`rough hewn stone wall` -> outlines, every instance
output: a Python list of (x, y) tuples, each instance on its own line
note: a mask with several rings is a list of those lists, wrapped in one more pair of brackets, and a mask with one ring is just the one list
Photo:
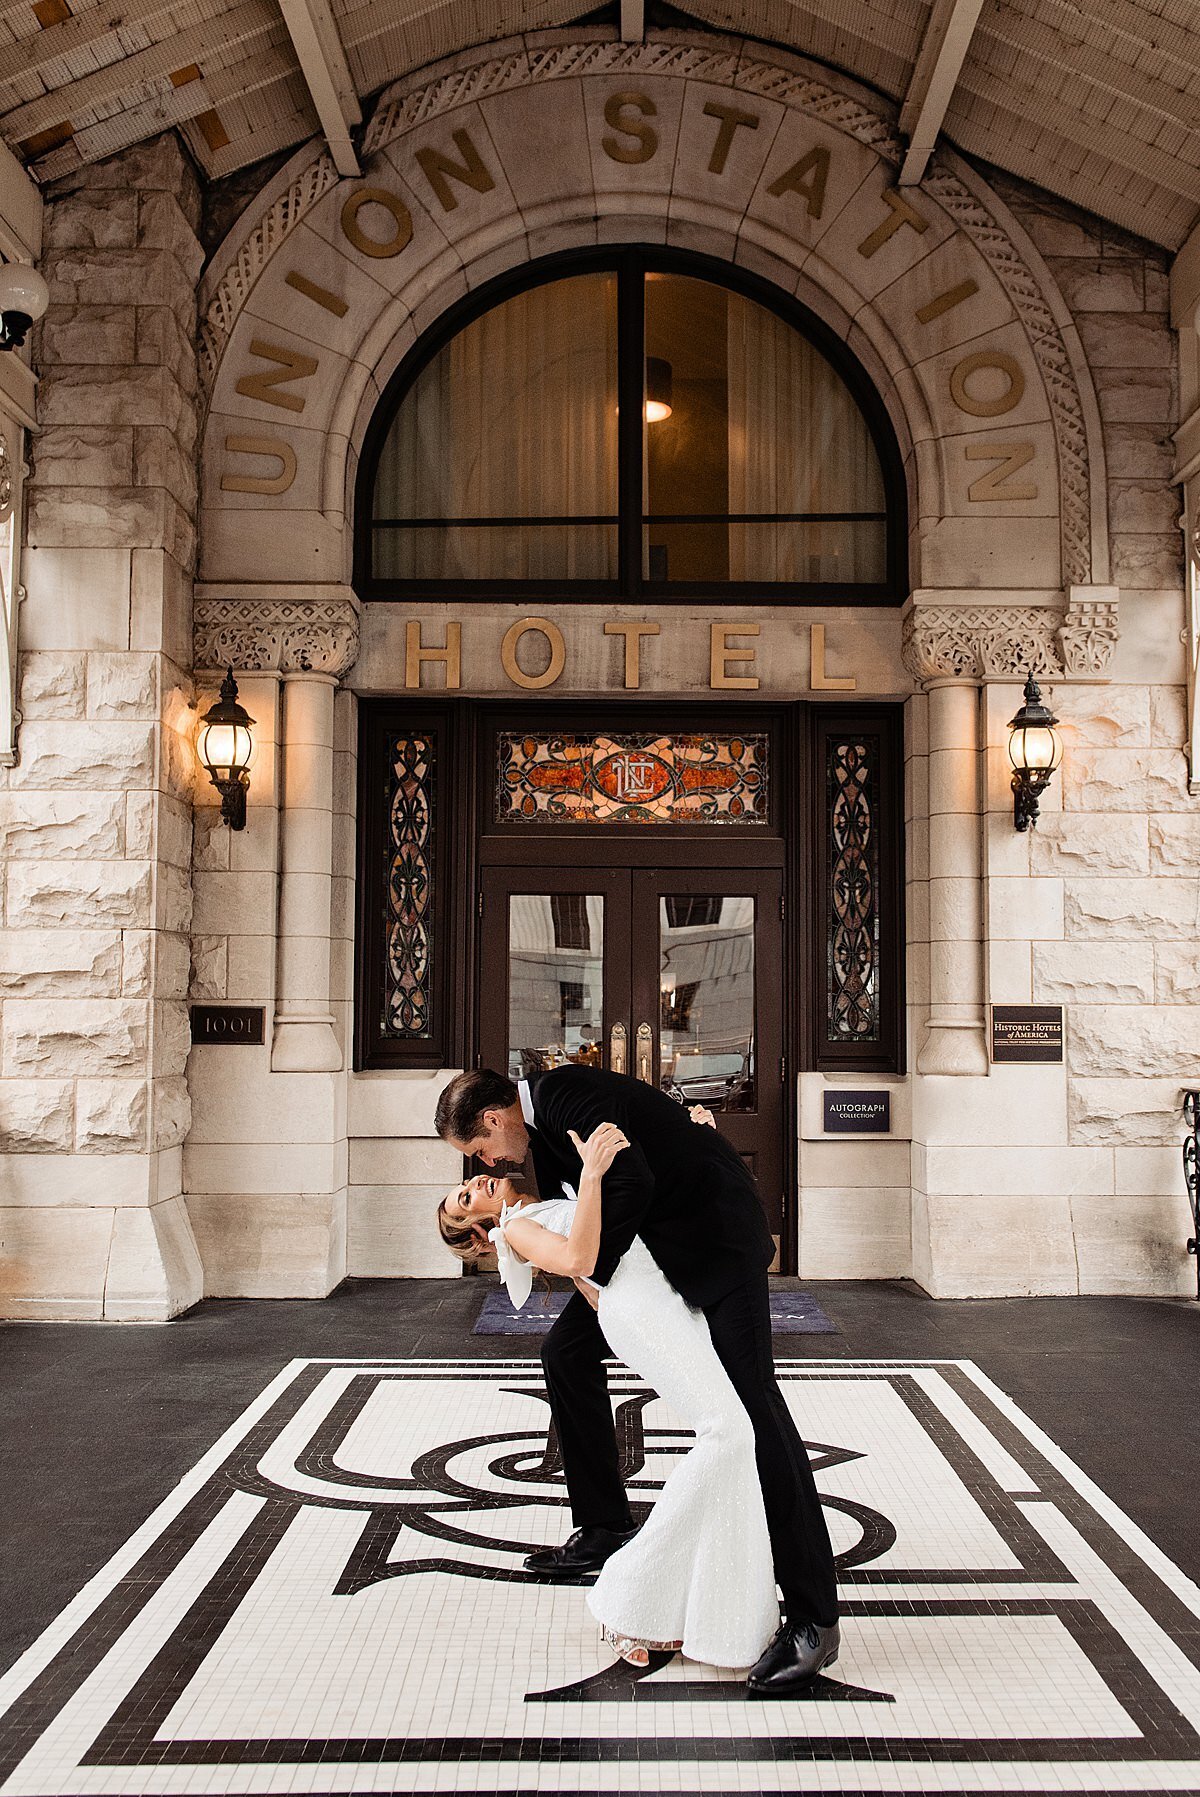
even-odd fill
[(994, 183), (1044, 258), (1073, 316), (1092, 375), (1100, 407), (1109, 478), (1109, 522), (1112, 541), (1112, 578), (1123, 590), (1165, 595), (1176, 605), (1182, 578), (1182, 543), (1178, 526), (1179, 500), (1171, 481), (1173, 458), (1171, 434), (1177, 422), (1177, 349), (1168, 318), (1168, 254), (1109, 225), (1000, 176)]
[(1006, 181), (999, 184), (1004, 196), (1043, 254), (1074, 316), (1096, 386), (1107, 458), (1113, 581), (1121, 587), (1121, 637), (1107, 685), (1055, 687), (1050, 696), (1062, 717), (1066, 754), (1037, 829), (1022, 840), (1012, 833), (1005, 742), (1017, 689), (989, 691), (989, 977), (993, 1000), (1063, 1003), (1067, 1008), (1065, 1153), (1046, 1147), (1032, 1155), (1048, 1181), (1036, 1224), (1038, 1290), (1187, 1291), (1193, 1276), (1183, 1246), (1188, 1230), (1179, 1155), (1181, 1089), (1200, 1078), (1200, 801), (1188, 796), (1184, 754), (1183, 575), (1178, 490), (1171, 484), (1172, 432), (1177, 421), (1176, 342), (1168, 321), (1167, 255), (1105, 224)]
[(43, 427), (33, 439), (25, 569), (28, 597), (21, 613), (20, 758), (0, 790), (6, 928), (0, 936), (0, 1315), (165, 1318), (199, 1296), (199, 1264), (180, 1193), (180, 1146), (188, 1128), (186, 992), (191, 914), (191, 584), (195, 555), (197, 385), (194, 343), (199, 193), (192, 168), (171, 136), (85, 170), (48, 196), (44, 264), (52, 301), (35, 346)]

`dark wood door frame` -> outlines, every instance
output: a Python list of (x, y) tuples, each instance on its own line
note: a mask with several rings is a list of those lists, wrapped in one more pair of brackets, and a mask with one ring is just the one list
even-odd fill
[[(798, 1073), (804, 1068), (851, 1068), (864, 1074), (903, 1071), (903, 824), (901, 780), (902, 732), (899, 705), (868, 701), (858, 704), (627, 700), (567, 705), (560, 700), (482, 700), (415, 694), (363, 700), (360, 705), (355, 1018), (355, 1068), (440, 1067), (476, 1064), (479, 1052), (480, 876), (483, 869), (550, 867), (569, 857), (573, 867), (649, 869), (672, 863), (716, 870), (775, 868), (783, 873), (786, 916), (779, 973), (787, 1067), (783, 1189), (784, 1198), (783, 1271), (794, 1271), (797, 1206), (795, 1109)], [(496, 728), (590, 732), (767, 731), (771, 736), (769, 806), (767, 825), (610, 826), (495, 822), (495, 740)], [(880, 751), (880, 892), (885, 988), (881, 1037), (863, 1049), (839, 1050), (821, 1039), (826, 948), (820, 932), (829, 901), (829, 874), (823, 849), (824, 779), (821, 745), (829, 730), (866, 731)], [(379, 1029), (384, 944), (382, 900), (387, 866), (387, 736), (428, 730), (437, 732), (443, 776), (438, 792), (434, 874), (438, 904), (436, 939), (439, 1027), (424, 1040), (387, 1040)]]
[[(809, 744), (795, 705), (720, 705), (708, 702), (621, 701), (566, 707), (560, 702), (480, 702), (476, 708), (475, 784), (478, 824), (473, 843), (473, 886), (478, 894), (473, 949), (473, 1064), (480, 1064), (483, 1047), (478, 1001), (487, 921), (481, 917), (484, 870), (573, 868), (650, 870), (677, 869), (683, 879), (704, 871), (736, 877), (739, 870), (777, 870), (782, 879), (784, 915), (770, 923), (779, 949), (781, 1051), (784, 1067), (779, 1178), (782, 1196), (780, 1271), (794, 1273), (797, 1247), (796, 1132), (798, 1059), (794, 1049), (807, 1022), (800, 997), (807, 985), (809, 945), (793, 900), (808, 813), (803, 801)], [(761, 825), (540, 824), (495, 822), (495, 733), (507, 729), (541, 732), (556, 728), (572, 734), (631, 731), (670, 734), (688, 730), (769, 735), (768, 822)]]

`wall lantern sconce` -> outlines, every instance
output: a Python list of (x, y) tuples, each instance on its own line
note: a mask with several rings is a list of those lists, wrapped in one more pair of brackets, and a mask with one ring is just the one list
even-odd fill
[(1014, 825), (1021, 833), (1037, 823), (1040, 799), (1061, 760), (1062, 744), (1055, 728), (1059, 721), (1043, 703), (1039, 687), (1031, 672), (1025, 684), (1023, 704), (1010, 722), (1009, 757), (1014, 770), (1011, 783), (1014, 796)]
[(645, 419), (648, 424), (662, 421), (671, 416), (673, 408), (673, 371), (671, 363), (663, 358), (647, 356), (645, 367)]
[(18, 349), (23, 346), (32, 323), (46, 312), (50, 298), (47, 283), (38, 271), (27, 264), (7, 263), (0, 266), (0, 351)]
[(221, 818), (234, 830), (244, 829), (246, 822), (246, 797), (254, 746), (251, 730), (254, 721), (237, 700), (238, 688), (230, 667), (221, 685), (219, 698), (204, 715), (198, 743), (199, 755), (221, 797)]

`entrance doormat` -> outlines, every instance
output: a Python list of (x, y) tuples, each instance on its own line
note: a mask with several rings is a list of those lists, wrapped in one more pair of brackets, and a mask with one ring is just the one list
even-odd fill
[[(504, 1288), (488, 1292), (472, 1331), (474, 1335), (543, 1336), (548, 1332), (570, 1298), (570, 1293), (534, 1293), (521, 1310), (515, 1310)], [(773, 1335), (840, 1334), (837, 1327), (814, 1299), (802, 1292), (770, 1293), (769, 1302)]]

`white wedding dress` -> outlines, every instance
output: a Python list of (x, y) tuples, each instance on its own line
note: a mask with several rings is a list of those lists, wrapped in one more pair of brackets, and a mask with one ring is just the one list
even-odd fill
[[(598, 1288), (600, 1325), (612, 1352), (649, 1385), (695, 1435), (695, 1445), (670, 1473), (649, 1518), (636, 1536), (606, 1562), (587, 1598), (591, 1613), (614, 1634), (646, 1641), (683, 1643), (682, 1653), (694, 1660), (725, 1667), (745, 1667), (758, 1660), (778, 1624), (779, 1616), (768, 1529), (756, 1464), (752, 1425), (714, 1349), (706, 1318), (675, 1291), (641, 1240), (636, 1238), (605, 1287)], [(570, 1231), (576, 1202), (568, 1197), (505, 1210), (493, 1236), (504, 1281), (518, 1309), (532, 1289), (532, 1271), (505, 1238), (505, 1225), (519, 1214), (566, 1238)]]

